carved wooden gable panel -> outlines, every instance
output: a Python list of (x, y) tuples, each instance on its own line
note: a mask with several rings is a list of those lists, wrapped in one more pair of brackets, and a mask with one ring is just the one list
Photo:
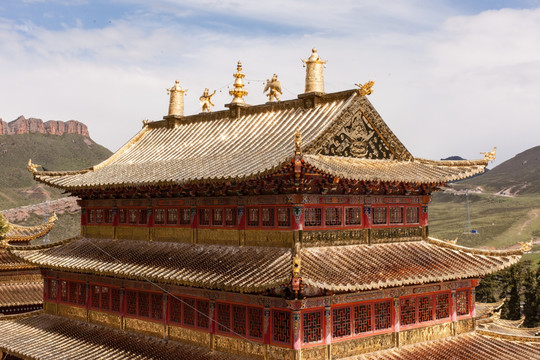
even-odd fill
[(318, 154), (332, 156), (339, 156), (372, 159), (405, 160), (412, 159), (411, 155), (391, 131), (365, 97), (354, 99), (348, 107), (339, 115), (338, 119), (312, 143), (303, 150), (307, 153)]

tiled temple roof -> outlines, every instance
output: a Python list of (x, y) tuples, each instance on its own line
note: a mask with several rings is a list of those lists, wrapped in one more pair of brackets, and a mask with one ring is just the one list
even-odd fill
[(4, 248), (0, 247), (0, 271), (8, 271), (15, 270), (32, 269), (36, 267), (23, 261), (19, 258), (15, 256), (10, 253)]
[(339, 93), (321, 95), (319, 104), (311, 108), (305, 108), (301, 99), (244, 108), (241, 117), (232, 117), (229, 111), (194, 115), (176, 120), (176, 124), (172, 126), (166, 121), (147, 123), (140, 132), (109, 159), (91, 168), (78, 171), (57, 172), (51, 171), (37, 171), (35, 165), (29, 164), (35, 179), (50, 185), (68, 190), (102, 187), (179, 184), (215, 181), (242, 181), (271, 173), (290, 163), (295, 154), (294, 136), (298, 128), (302, 138), (302, 152), (305, 160), (314, 168), (343, 178), (428, 183), (445, 182), (464, 178), (482, 172), (488, 161), (427, 161), (414, 158), (391, 131), (367, 99), (350, 90)]
[(485, 336), (475, 332), (439, 340), (425, 342), (394, 349), (390, 349), (347, 358), (342, 360), (450, 360), (523, 360), (540, 359), (540, 342), (527, 342), (528, 338), (521, 339), (515, 338), (513, 339), (522, 341), (512, 341), (507, 338), (502, 338), (490, 336)]
[(46, 314), (40, 314), (31, 316), (14, 318), (6, 317), (0, 319), (0, 351), (26, 359), (54, 360), (65, 359), (106, 359), (110, 360), (129, 359), (163, 359), (219, 360), (246, 359), (239, 356), (224, 353), (204, 348), (151, 337), (138, 335), (102, 326), (54, 316)]
[[(291, 279), (293, 249), (284, 248), (208, 245), (127, 240), (91, 239), (82, 238), (57, 246), (34, 248), (10, 247), (12, 253), (33, 265), (72, 272), (93, 273), (117, 277), (156, 281), (205, 288), (249, 292), (256, 292), (289, 283)], [(478, 277), (512, 265), (520, 259), (521, 251), (493, 251), (465, 248), (434, 239), (423, 241), (370, 245), (358, 245), (312, 248), (305, 248), (300, 250), (302, 280), (305, 284), (334, 291), (359, 291)]]
[(10, 227), (3, 240), (6, 242), (20, 242), (33, 240), (44, 236), (49, 233), (54, 226), (54, 222), (56, 219), (56, 217), (52, 217), (49, 221), (43, 224), (35, 226), (25, 226), (10, 224)]
[(40, 304), (43, 302), (43, 281), (40, 275), (36, 275), (34, 276), (16, 276), (7, 280), (0, 280), (0, 307), (12, 307), (16, 306)]

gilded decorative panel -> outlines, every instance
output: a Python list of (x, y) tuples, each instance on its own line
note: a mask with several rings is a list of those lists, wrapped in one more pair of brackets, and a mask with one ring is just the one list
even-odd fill
[(91, 238), (113, 238), (114, 236), (114, 227), (112, 226), (103, 225), (98, 226), (86, 225), (84, 231), (85, 236)]
[(120, 226), (116, 228), (117, 230), (117, 237), (120, 239), (146, 240), (150, 239), (149, 238), (149, 228), (147, 227), (122, 226), (121, 228)]
[(176, 242), (191, 243), (193, 240), (193, 229), (189, 228), (164, 227), (163, 227), (153, 227), (152, 230), (152, 240), (155, 241), (172, 242)]
[(230, 353), (238, 354), (243, 355), (247, 355), (251, 358), (256, 359), (264, 359), (265, 349), (265, 345), (258, 343), (241, 339), (216, 335), (214, 337), (214, 342), (215, 350)]
[(239, 231), (234, 229), (229, 230), (219, 229), (202, 229), (198, 228), (197, 231), (197, 243), (213, 244), (226, 245), (239, 245)]
[(164, 324), (158, 323), (136, 319), (128, 318), (124, 318), (125, 329), (131, 331), (148, 335), (162, 338), (164, 334)]
[(471, 319), (460, 320), (455, 323), (455, 329), (456, 335), (458, 335), (464, 333), (473, 331), (475, 327), (474, 321), (475, 320), (471, 318)]
[(122, 320), (120, 316), (96, 311), (89, 310), (88, 314), (90, 322), (100, 324), (111, 327), (118, 328), (120, 329), (122, 326)]
[(55, 314), (56, 314), (57, 308), (57, 304), (53, 302), (44, 302), (43, 307), (43, 308), (46, 313)]
[(310, 348), (301, 350), (301, 359), (304, 360), (322, 360), (327, 359), (327, 347), (328, 346), (324, 345), (323, 346), (315, 347)]
[(291, 247), (294, 243), (294, 237), (295, 235), (293, 231), (280, 231), (258, 230), (245, 230), (245, 245), (250, 246), (282, 247)]
[(399, 340), (400, 346), (408, 345), (410, 344), (434, 340), (447, 337), (452, 336), (452, 322), (446, 322), (448, 323), (439, 324), (407, 330), (404, 330), (399, 333)]
[(295, 360), (295, 351), (291, 349), (284, 348), (276, 346), (272, 346), (270, 345), (267, 349), (267, 355), (266, 359), (271, 360)]
[(418, 241), (422, 239), (423, 233), (423, 227), (403, 227), (401, 228), (395, 228), (373, 229), (370, 230), (370, 243), (374, 244), (395, 242), (412, 241)]
[(172, 326), (168, 326), (168, 330), (169, 338), (173, 340), (197, 345), (210, 348), (210, 334), (206, 332), (199, 331), (181, 327)]
[(324, 246), (343, 245), (364, 244), (368, 244), (367, 234), (368, 234), (366, 230), (329, 230), (325, 231), (302, 231), (302, 244), (307, 247), (314, 246)]
[(362, 354), (386, 349), (395, 347), (395, 333), (394, 332), (372, 336), (333, 343), (331, 347), (331, 352), (332, 358), (339, 358)]
[(69, 305), (59, 304), (58, 307), (58, 315), (81, 320), (86, 320), (86, 318), (87, 312), (85, 308), (71, 306)]

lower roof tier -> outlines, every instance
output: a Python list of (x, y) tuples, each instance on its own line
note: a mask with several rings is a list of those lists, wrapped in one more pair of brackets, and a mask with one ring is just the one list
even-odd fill
[(208, 349), (150, 337), (132, 334), (101, 326), (44, 314), (34, 315), (35, 316), (21, 317), (15, 320), (0, 320), (0, 331), (3, 335), (0, 339), (0, 350), (27, 359), (55, 360), (62, 359), (168, 359), (213, 360), (243, 359), (243, 357), (228, 354)]
[[(145, 280), (211, 289), (245, 292), (258, 292), (289, 284), (292, 278), (294, 249), (284, 248), (195, 244), (112, 239), (78, 238), (58, 244), (38, 247), (9, 247), (12, 254), (36, 266), (63, 271), (94, 274), (138, 280)], [(383, 288), (479, 277), (499, 270), (518, 262), (521, 256), (521, 251), (493, 251), (465, 248), (434, 239), (428, 239), (422, 241), (369, 245), (334, 246), (299, 249), (297, 254), (301, 262), (299, 277), (305, 285), (336, 292), (373, 290)]]
[(22, 275), (11, 277), (6, 280), (0, 280), (0, 308), (17, 307), (29, 305), (35, 305), (42, 304), (43, 300), (43, 280), (40, 275)]

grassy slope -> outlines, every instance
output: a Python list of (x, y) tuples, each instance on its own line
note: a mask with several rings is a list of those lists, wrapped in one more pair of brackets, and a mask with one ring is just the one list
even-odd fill
[(26, 168), (29, 158), (34, 163), (44, 166), (47, 170), (75, 170), (85, 168), (97, 164), (107, 158), (112, 154), (109, 150), (86, 137), (74, 134), (66, 134), (59, 136), (34, 133), (33, 134), (5, 135), (0, 135), (0, 167), (2, 171), (0, 178), (0, 209), (6, 209), (40, 202), (65, 196), (60, 191), (38, 183), (34, 181), (32, 175)]

